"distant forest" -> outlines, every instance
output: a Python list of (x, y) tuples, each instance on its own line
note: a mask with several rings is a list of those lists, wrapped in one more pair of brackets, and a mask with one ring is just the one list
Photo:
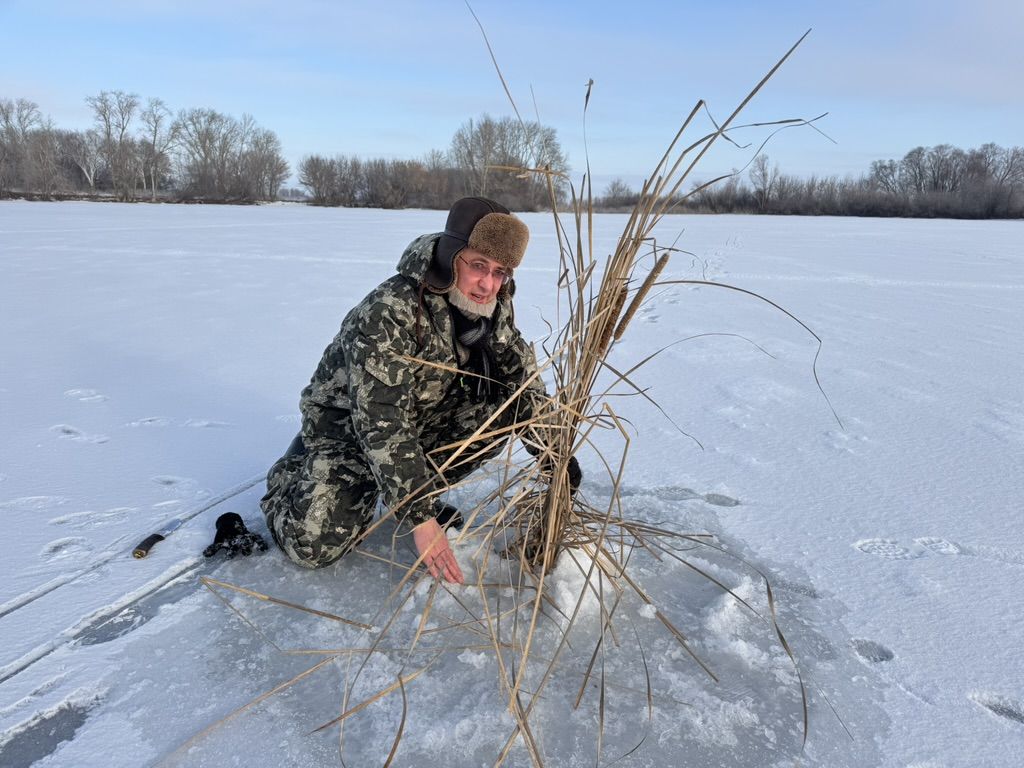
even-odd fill
[[(516, 211), (547, 209), (552, 191), (560, 205), (566, 202), (568, 162), (554, 129), (536, 123), (486, 116), (468, 120), (454, 134), (449, 147), (412, 160), (313, 155), (303, 158), (296, 170), (299, 188), (283, 188), (292, 173), (276, 134), (245, 114), (240, 119), (206, 108), (183, 109), (175, 113), (161, 100), (118, 91), (103, 91), (84, 100), (92, 112), (94, 126), (86, 130), (59, 129), (32, 100), (0, 98), (0, 197), (137, 201), (249, 203), (287, 199), (327, 206), (446, 209), (459, 195), (484, 195), (499, 199)], [(785, 174), (762, 152), (747, 167), (706, 188), (696, 185), (676, 203), (679, 212), (974, 218), (1024, 218), (1024, 148), (987, 144), (968, 151), (947, 145), (913, 148), (902, 159), (878, 160), (860, 178), (829, 176), (802, 178)], [(595, 197), (595, 210), (626, 211), (636, 203), (639, 193), (617, 178)], [(552, 173), (526, 173), (522, 169), (546, 169)]]

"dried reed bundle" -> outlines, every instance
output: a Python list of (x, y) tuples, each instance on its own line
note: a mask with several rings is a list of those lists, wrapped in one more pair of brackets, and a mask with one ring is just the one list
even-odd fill
[[(589, 175), (571, 196), (570, 227), (554, 212), (560, 256), (560, 285), (566, 313), (540, 367), (554, 382), (554, 394), (525, 421), (496, 429), (497, 414), (465, 442), (436, 449), (438, 473), (499, 445), (503, 453), (491, 478), (492, 490), (465, 514), (468, 526), (457, 537), (456, 551), (473, 557), (466, 588), (456, 589), (430, 579), (419, 559), (410, 561), (410, 542), (396, 531), (383, 551), (357, 550), (364, 558), (394, 574), (392, 590), (375, 615), (356, 621), (248, 591), (247, 596), (319, 615), (359, 632), (347, 648), (294, 650), (289, 653), (320, 653), (347, 660), (347, 680), (340, 713), (315, 730), (340, 725), (339, 748), (344, 756), (346, 721), (395, 692), (401, 693), (401, 715), (384, 766), (393, 764), (412, 713), (415, 683), (447, 654), (472, 648), (488, 651), (513, 727), (494, 755), (494, 766), (505, 764), (520, 744), (534, 766), (547, 765), (538, 711), (554, 679), (576, 691), (571, 707), (579, 709), (588, 691), (597, 690), (596, 763), (601, 763), (611, 694), (640, 697), (651, 719), (655, 701), (687, 705), (655, 689), (643, 642), (622, 608), (641, 605), (659, 621), (669, 637), (714, 681), (719, 680), (710, 663), (700, 657), (667, 608), (643, 587), (630, 564), (643, 558), (680, 563), (764, 624), (792, 663), (803, 723), (802, 744), (807, 738), (808, 696), (792, 650), (778, 625), (774, 595), (766, 577), (754, 566), (725, 551), (710, 534), (681, 531), (628, 518), (623, 511), (621, 484), (630, 439), (624, 424), (610, 404), (610, 394), (622, 389), (649, 399), (632, 377), (647, 359), (620, 373), (608, 362), (609, 349), (627, 333), (630, 323), (655, 286), (679, 282), (717, 285), (706, 281), (658, 281), (674, 249), (657, 246), (653, 229), (680, 201), (708, 185), (681, 192), (700, 160), (718, 140), (727, 138), (737, 116), (799, 45), (803, 36), (776, 64), (720, 126), (693, 141), (685, 141), (705, 103), (695, 104), (646, 182), (611, 255), (599, 264), (594, 253), (593, 209)], [(570, 458), (590, 444), (595, 430), (617, 430), (622, 439), (622, 454), (614, 460), (593, 449), (612, 483), (605, 502), (597, 507), (570, 487), (567, 471)], [(708, 557), (729, 558), (763, 584), (765, 601), (757, 606), (703, 564)], [(400, 662), (393, 682), (352, 705), (362, 673), (381, 655)], [(574, 603), (560, 602), (552, 590), (555, 569), (575, 570), (583, 586)], [(635, 669), (630, 680), (619, 680), (607, 660), (621, 647)], [(414, 601), (420, 616), (414, 630), (399, 619)], [(517, 169), (513, 172), (546, 174), (555, 212), (552, 173), (544, 168)], [(516, 451), (513, 438), (518, 438), (537, 454), (530, 457)], [(319, 665), (265, 694), (277, 693), (317, 669)], [(501, 408), (513, 408), (528, 381)], [(207, 586), (246, 592), (230, 585), (209, 580)], [(642, 274), (649, 250), (654, 253), (654, 267)], [(771, 125), (807, 124), (805, 120), (785, 120)], [(382, 519), (367, 533), (368, 537), (385, 523)], [(401, 515), (401, 505), (386, 515)]]

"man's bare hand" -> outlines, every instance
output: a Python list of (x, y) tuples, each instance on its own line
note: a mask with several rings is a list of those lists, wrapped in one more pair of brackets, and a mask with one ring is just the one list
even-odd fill
[(432, 576), (444, 578), (448, 582), (459, 584), (464, 583), (464, 577), (447, 540), (445, 533), (434, 518), (416, 526), (413, 530), (413, 537), (416, 548)]

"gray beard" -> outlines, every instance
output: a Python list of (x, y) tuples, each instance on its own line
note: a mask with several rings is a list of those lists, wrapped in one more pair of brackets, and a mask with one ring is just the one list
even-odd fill
[(495, 311), (497, 303), (497, 298), (485, 304), (479, 304), (471, 299), (453, 285), (448, 292), (449, 302), (455, 307), (471, 318), (484, 317), (492, 317)]

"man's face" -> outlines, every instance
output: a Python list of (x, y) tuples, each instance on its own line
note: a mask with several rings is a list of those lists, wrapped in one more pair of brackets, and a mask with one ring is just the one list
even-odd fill
[(498, 262), (484, 256), (476, 251), (466, 248), (457, 255), (455, 265), (457, 278), (455, 287), (474, 302), (480, 304), (487, 304), (495, 299), (503, 283), (503, 276), (508, 271)]

